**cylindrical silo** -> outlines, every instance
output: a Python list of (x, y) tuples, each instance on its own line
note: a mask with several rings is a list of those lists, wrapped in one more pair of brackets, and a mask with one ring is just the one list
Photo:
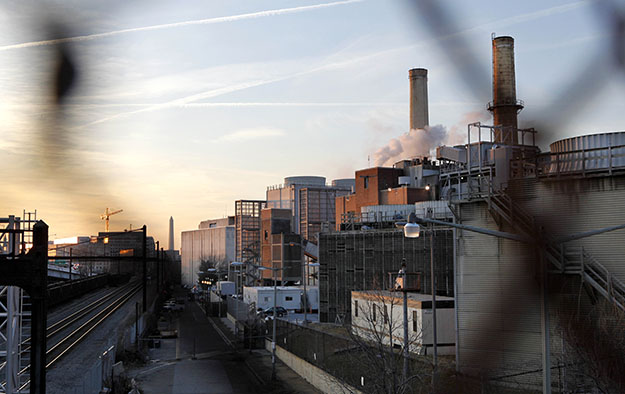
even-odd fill
[(517, 114), (523, 107), (522, 102), (517, 100), (516, 93), (514, 51), (514, 38), (507, 36), (492, 38), (493, 64), (493, 101), (488, 105), (488, 109), (493, 113), (494, 123), (495, 126), (502, 126), (502, 129), (495, 129), (494, 136), (495, 142), (514, 145), (518, 144), (517, 119)]
[(427, 69), (420, 68), (417, 68), (409, 70), (410, 90), (410, 129), (422, 129), (429, 124), (428, 107), (427, 78)]

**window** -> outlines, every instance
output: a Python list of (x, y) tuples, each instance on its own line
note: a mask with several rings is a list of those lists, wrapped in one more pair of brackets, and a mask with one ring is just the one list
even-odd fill
[(372, 310), (372, 319), (375, 323), (377, 317), (376, 314), (377, 310), (377, 306), (374, 304), (373, 303)]
[(294, 298), (290, 296), (286, 296), (285, 299), (287, 301), (292, 301), (293, 299)]
[(358, 302), (356, 299), (354, 302), (354, 316), (357, 317), (358, 317)]
[(264, 301), (267, 302), (269, 301), (269, 297), (264, 297)]
[(384, 322), (385, 324), (388, 323), (388, 310), (387, 305), (384, 305)]
[(416, 332), (417, 330), (417, 311), (414, 311), (413, 309), (412, 316), (412, 321), (413, 331)]
[(364, 187), (365, 189), (368, 188), (369, 183), (369, 179), (366, 175), (364, 178)]
[(268, 240), (268, 232), (266, 229), (264, 232), (264, 239), (267, 240)]

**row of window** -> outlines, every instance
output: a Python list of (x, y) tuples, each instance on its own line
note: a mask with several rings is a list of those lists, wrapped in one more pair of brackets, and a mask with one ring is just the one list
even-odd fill
[[(373, 303), (372, 308), (372, 313), (371, 318), (373, 322), (377, 322), (377, 316), (378, 312), (376, 311), (381, 307)], [(417, 311), (413, 310), (412, 313), (412, 323), (413, 331), (417, 332)], [(384, 320), (384, 324), (388, 323), (388, 306), (383, 304), (384, 311), (382, 315)], [(359, 316), (358, 300), (354, 300), (354, 316), (357, 317)]]
[[(285, 301), (293, 301), (293, 297), (289, 296), (286, 296), (285, 299)], [(269, 302), (269, 297), (264, 297), (264, 302)]]

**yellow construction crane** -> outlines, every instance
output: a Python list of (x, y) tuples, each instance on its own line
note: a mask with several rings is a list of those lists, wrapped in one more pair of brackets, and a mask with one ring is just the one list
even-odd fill
[(115, 211), (110, 212), (108, 207), (107, 209), (106, 207), (105, 213), (100, 215), (101, 220), (105, 220), (105, 232), (109, 232), (109, 220), (112, 215), (119, 213), (123, 211), (123, 209), (122, 209)]

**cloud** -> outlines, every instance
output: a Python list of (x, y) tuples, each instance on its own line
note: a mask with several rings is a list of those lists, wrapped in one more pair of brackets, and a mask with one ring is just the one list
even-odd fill
[(219, 142), (223, 141), (230, 142), (244, 142), (252, 140), (261, 139), (269, 137), (273, 137), (282, 136), (286, 135), (285, 131), (279, 129), (269, 128), (254, 128), (250, 129), (245, 129), (239, 130), (235, 132), (227, 134), (216, 139), (215, 142)]
[(335, 2), (289, 8), (269, 10), (243, 14), (187, 21), (133, 28), (123, 29), (101, 33), (47, 40), (29, 42), (17, 44), (0, 46), (0, 51), (4, 51), (18, 49), (61, 44), (72, 42), (79, 42), (120, 35), (130, 33), (175, 28), (196, 25), (203, 25), (230, 22), (296, 13), (337, 6), (361, 2), (364, 0), (344, 0)]

